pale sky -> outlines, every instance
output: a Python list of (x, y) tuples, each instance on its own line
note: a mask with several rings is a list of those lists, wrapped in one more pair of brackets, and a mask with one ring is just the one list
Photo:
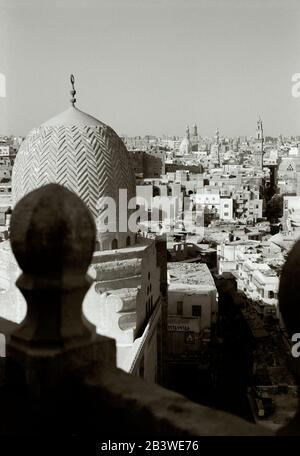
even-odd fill
[(78, 107), (112, 126), (120, 134), (136, 135), (155, 134), (184, 135), (186, 124), (197, 123), (199, 134), (206, 136), (213, 135), (216, 128), (225, 136), (254, 135), (258, 114), (263, 118), (265, 135), (300, 135), (300, 99), (291, 96), (292, 75), (300, 72), (300, 0), (70, 0), (0, 0), (0, 72), (6, 75), (6, 98), (0, 98), (0, 134), (26, 135), (31, 129), (69, 107), (69, 74), (74, 73), (76, 81)]

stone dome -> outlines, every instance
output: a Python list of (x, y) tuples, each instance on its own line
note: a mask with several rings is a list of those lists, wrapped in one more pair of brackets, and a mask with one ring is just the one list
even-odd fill
[[(116, 223), (113, 230), (105, 233), (98, 231), (99, 248), (104, 249), (125, 247), (134, 242), (135, 234), (119, 228), (118, 216), (119, 202), (119, 189), (127, 189), (127, 201), (135, 196), (135, 177), (131, 164), (129, 154), (123, 142), (113, 129), (89, 115), (72, 106), (64, 112), (46, 122), (39, 127), (32, 130), (21, 145), (15, 160), (12, 176), (12, 199), (14, 205), (26, 194), (35, 189), (49, 183), (59, 183), (78, 195), (86, 204), (95, 218), (98, 227), (104, 212), (103, 198), (110, 197), (116, 202)], [(120, 205), (124, 208), (124, 199)]]

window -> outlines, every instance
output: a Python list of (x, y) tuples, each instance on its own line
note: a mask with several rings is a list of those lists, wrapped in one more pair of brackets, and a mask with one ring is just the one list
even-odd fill
[(177, 304), (177, 315), (183, 315), (183, 301), (178, 301)]
[(126, 246), (130, 246), (131, 240), (130, 241), (130, 237), (129, 235), (126, 239)]
[(224, 208), (229, 208), (229, 204), (225, 203), (227, 204), (224, 204)]
[(270, 290), (268, 293), (268, 297), (269, 299), (273, 299), (275, 296), (274, 297), (274, 292)]
[(229, 216), (229, 212), (224, 212), (224, 216), (227, 217), (225, 216)]
[(192, 316), (199, 317), (201, 316), (201, 306), (199, 305), (193, 305), (192, 308)]

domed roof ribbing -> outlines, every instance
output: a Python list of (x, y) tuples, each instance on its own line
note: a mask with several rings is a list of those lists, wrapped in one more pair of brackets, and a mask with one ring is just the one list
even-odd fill
[[(73, 97), (71, 107), (62, 113), (32, 130), (21, 145), (14, 164), (12, 178), (12, 191), (13, 205), (26, 194), (39, 187), (51, 183), (57, 183), (63, 185), (78, 195), (87, 205), (97, 220), (99, 213), (99, 200), (103, 197), (112, 197), (115, 201), (118, 209), (119, 189), (127, 189), (128, 200), (135, 196), (135, 177), (131, 166), (129, 154), (123, 142), (112, 128), (74, 107), (75, 99)], [(73, 87), (72, 96), (76, 93)]]

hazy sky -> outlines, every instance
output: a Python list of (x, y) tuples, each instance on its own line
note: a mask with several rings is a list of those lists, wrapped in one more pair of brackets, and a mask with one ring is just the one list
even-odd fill
[(0, 0), (0, 72), (6, 75), (6, 98), (0, 98), (0, 133), (27, 134), (30, 129), (69, 107), (69, 73), (75, 73), (78, 107), (112, 126), (120, 134), (138, 135), (151, 134), (184, 134), (186, 124), (197, 122), (199, 134), (212, 135), (217, 126), (223, 135), (255, 134), (256, 121), (259, 114), (263, 117), (265, 134), (300, 134), (300, 99), (291, 96), (291, 78), (294, 73), (300, 73), (300, 0), (294, 0), (69, 0)]

